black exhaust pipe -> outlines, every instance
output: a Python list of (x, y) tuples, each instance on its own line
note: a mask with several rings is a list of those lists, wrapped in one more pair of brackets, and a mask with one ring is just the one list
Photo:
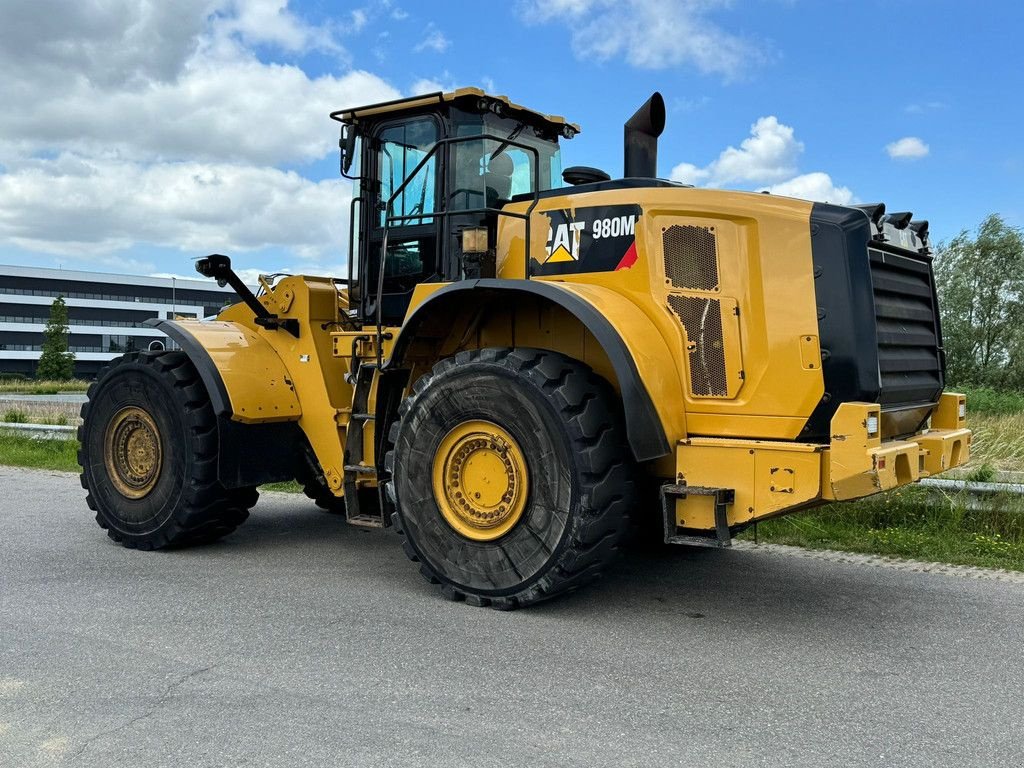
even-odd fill
[(666, 115), (664, 100), (660, 93), (655, 92), (624, 125), (624, 177), (657, 178), (657, 150), (658, 138), (664, 130)]

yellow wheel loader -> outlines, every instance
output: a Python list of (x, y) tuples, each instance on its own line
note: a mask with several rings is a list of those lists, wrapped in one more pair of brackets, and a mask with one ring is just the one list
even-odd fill
[(409, 557), (446, 597), (504, 609), (527, 605), (585, 585), (609, 564), (632, 523), (653, 524), (666, 543), (727, 547), (735, 533), (765, 518), (896, 488), (967, 462), (971, 443), (962, 395), (944, 392), (944, 362), (926, 222), (878, 205), (836, 206), (761, 194), (694, 188), (657, 178), (657, 142), (666, 116), (657, 93), (625, 124), (625, 167), (622, 179), (588, 166), (561, 169), (559, 142), (573, 138), (579, 126), (472, 88), (334, 112), (341, 129), (341, 173), (352, 180), (348, 275), (263, 277), (255, 293), (238, 278), (226, 256), (212, 255), (197, 262), (198, 272), (234, 288), (241, 299), (213, 320), (157, 320), (176, 349), (125, 355), (100, 374), (83, 409), (80, 462), (89, 505), (111, 538), (131, 548), (154, 549), (214, 540), (243, 523), (262, 483), (296, 478), (319, 505), (358, 526), (393, 527)]

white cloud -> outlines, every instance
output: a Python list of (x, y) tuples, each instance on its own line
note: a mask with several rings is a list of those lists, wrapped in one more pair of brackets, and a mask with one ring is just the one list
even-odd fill
[(711, 175), (711, 171), (686, 162), (682, 162), (675, 166), (671, 171), (669, 176), (671, 180), (686, 184), (696, 185), (700, 185), (708, 181)]
[(920, 114), (947, 109), (949, 105), (945, 102), (941, 101), (927, 101), (929, 102), (912, 103), (907, 105), (903, 110), (909, 114)]
[(298, 17), (288, 9), (289, 0), (234, 0), (226, 5), (233, 12), (218, 18), (215, 27), (218, 32), (236, 34), (248, 43), (276, 45), (287, 51), (301, 51), (312, 48), (334, 51), (340, 51), (341, 47), (327, 28), (310, 25)]
[(805, 145), (796, 139), (794, 129), (782, 123), (774, 116), (760, 117), (751, 127), (750, 135), (738, 147), (730, 146), (723, 150), (715, 160), (703, 167), (687, 162), (678, 163), (669, 174), (672, 180), (699, 186), (720, 187), (733, 184), (769, 191), (773, 194), (843, 204), (855, 201), (855, 197), (849, 188), (835, 185), (829, 175), (823, 172), (799, 173), (798, 162)]
[(856, 201), (852, 192), (848, 187), (835, 185), (828, 173), (821, 172), (813, 172), (798, 176), (767, 188), (770, 193), (777, 195), (831, 203), (839, 205), (846, 205)]
[(450, 40), (432, 23), (427, 26), (423, 39), (414, 46), (413, 51), (418, 53), (426, 51), (430, 51), (438, 53), (443, 53), (450, 47)]
[(368, 15), (365, 9), (355, 9), (350, 12), (351, 26), (352, 31), (357, 32), (361, 31), (366, 25), (368, 21)]
[(910, 160), (923, 158), (928, 155), (930, 150), (929, 146), (918, 137), (905, 137), (886, 145), (885, 149), (890, 158), (902, 160)]
[(750, 135), (737, 147), (730, 146), (721, 152), (718, 158), (702, 169), (689, 163), (682, 163), (676, 166), (671, 173), (671, 179), (695, 184), (704, 183), (716, 187), (731, 183), (765, 183), (778, 182), (797, 174), (797, 161), (804, 148), (803, 144), (795, 138), (793, 128), (779, 122), (776, 116), (760, 117), (751, 127)]
[(574, 52), (580, 58), (602, 61), (622, 55), (633, 66), (646, 69), (664, 69), (690, 63), (702, 72), (722, 75), (729, 79), (741, 76), (753, 65), (760, 63), (766, 58), (764, 52), (752, 43), (725, 31), (708, 18), (710, 12), (731, 6), (730, 0), (529, 0), (521, 4), (522, 17), (528, 22), (561, 21), (569, 27)]
[(729, 146), (710, 167), (712, 183), (717, 186), (736, 181), (747, 181), (761, 183), (780, 181), (795, 173), (797, 158), (803, 150), (803, 144), (795, 139), (793, 128), (780, 123), (775, 116), (760, 117), (751, 127), (751, 135), (737, 148)]
[(283, 247), (311, 258), (340, 248), (346, 228), (350, 188), (341, 179), (313, 182), (292, 171), (231, 164), (163, 163), (146, 166), (126, 161), (89, 159), (65, 153), (52, 160), (35, 160), (14, 172), (0, 175), (0, 239), (22, 248), (71, 255), (83, 252), (97, 254), (125, 248), (140, 242), (198, 252), (252, 250), (268, 247)]
[(421, 78), (413, 83), (410, 88), (410, 95), (423, 94), (437, 92), (451, 92), (463, 86), (450, 72), (446, 70), (435, 77)]
[(453, 90), (450, 86), (437, 80), (426, 78), (421, 78), (413, 83), (410, 89), (410, 95), (416, 95), (433, 93), (438, 92), (445, 92)]
[(312, 181), (274, 166), (316, 161), (336, 150), (337, 128), (327, 117), (330, 110), (398, 97), (400, 93), (377, 75), (361, 70), (311, 77), (293, 63), (260, 61), (252, 46), (285, 52), (316, 47), (343, 55), (330, 26), (314, 27), (293, 14), (284, 0), (92, 0), (71, 4), (57, 0), (38, 0), (32, 4), (0, 3), (0, 104), (0, 245), (78, 256), (106, 266), (111, 253), (145, 243), (194, 251), (275, 248), (317, 259), (343, 249), (349, 187), (343, 180)]

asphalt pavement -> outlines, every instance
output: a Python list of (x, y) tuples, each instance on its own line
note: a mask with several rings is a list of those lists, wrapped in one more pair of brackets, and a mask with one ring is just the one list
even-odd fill
[(242, 528), (219, 544), (168, 553), (137, 553), (111, 543), (90, 517), (76, 476), (0, 467), (0, 766), (374, 766), (1022, 766), (1024, 758), (1024, 582), (842, 562), (761, 551), (678, 550), (655, 555), (632, 552), (599, 584), (545, 605), (508, 613), (445, 602), (405, 558), (393, 534), (349, 527), (299, 496), (267, 494)]

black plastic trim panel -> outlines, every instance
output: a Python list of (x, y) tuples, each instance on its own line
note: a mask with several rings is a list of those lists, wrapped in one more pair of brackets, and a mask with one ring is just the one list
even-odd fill
[(864, 211), (854, 208), (815, 203), (810, 218), (810, 228), (819, 336), (822, 354), (825, 394), (805, 425), (801, 439), (828, 442), (832, 418), (840, 403), (854, 401), (877, 402), (881, 389), (878, 364), (878, 344), (871, 273), (867, 250), (871, 235), (870, 220)]

